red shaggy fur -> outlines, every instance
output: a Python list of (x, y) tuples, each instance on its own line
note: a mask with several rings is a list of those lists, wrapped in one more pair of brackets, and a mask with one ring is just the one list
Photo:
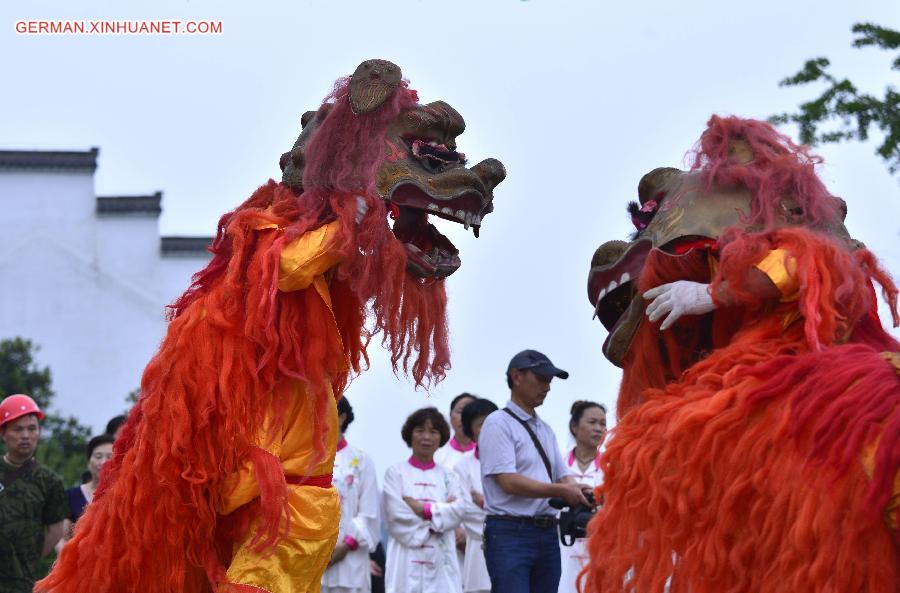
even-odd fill
[[(603, 455), (605, 504), (591, 524), (588, 545), (592, 561), (582, 574), (584, 592), (663, 591), (669, 577), (672, 593), (864, 591), (894, 593), (900, 575), (896, 544), (882, 520), (900, 461), (900, 378), (878, 355), (884, 343), (900, 348), (882, 329), (874, 345), (867, 340), (878, 331), (858, 336), (853, 328), (872, 319), (872, 279), (881, 283), (896, 316), (896, 289), (868, 252), (853, 254), (819, 234), (799, 229), (785, 229), (758, 235), (733, 234), (726, 239), (714, 285), (726, 282), (744, 297), (739, 330), (727, 344), (716, 349), (662, 389), (646, 389), (643, 404), (626, 411)], [(741, 289), (748, 268), (773, 247), (784, 247), (796, 260), (801, 299), (772, 308)], [(871, 481), (860, 460), (865, 446), (876, 446), (875, 465)], [(785, 316), (798, 308), (803, 317), (784, 328)]]
[[(815, 166), (823, 162), (821, 158), (811, 154), (808, 147), (794, 144), (787, 136), (780, 134), (768, 123), (756, 120), (713, 115), (693, 152), (692, 169), (701, 171), (701, 179), (708, 189), (715, 185), (748, 187), (753, 193), (751, 211), (744, 222), (748, 225), (756, 225), (765, 230), (773, 228), (779, 217), (784, 214), (781, 201), (784, 196), (791, 196), (803, 210), (802, 219), (812, 227), (825, 226), (838, 220), (840, 213), (840, 204), (827, 190), (815, 172)], [(745, 140), (752, 152), (753, 160), (748, 163), (740, 163), (729, 153), (734, 140)]]
[[(354, 372), (360, 372), (373, 331), (382, 331), (395, 370), (409, 371), (417, 386), (440, 380), (449, 366), (444, 282), (422, 283), (407, 275), (405, 250), (387, 227), (384, 201), (374, 193), (373, 178), (384, 157), (384, 133), (388, 123), (416, 103), (415, 93), (403, 86), (377, 112), (357, 117), (349, 111), (346, 79), (339, 82), (330, 98), (334, 102), (307, 148), (306, 190), (301, 193), (271, 181), (220, 220), (211, 263), (195, 276), (192, 286), (172, 306), (168, 334), (143, 375), (140, 399), (128, 421), (94, 499), (51, 575), (37, 585), (40, 590), (57, 592), (135, 592), (206, 591), (222, 580), (231, 551), (229, 543), (241, 536), (255, 513), (261, 522), (253, 542), (259, 550), (271, 548), (286, 531), (286, 483), (278, 459), (253, 446), (267, 414), (274, 414), (273, 435), (277, 434), (289, 399), (303, 386), (315, 402), (316, 415), (310, 419), (318, 460), (326, 454), (326, 408), (334, 405), (325, 386), (328, 380), (338, 397), (348, 381), (347, 363)], [(329, 282), (334, 316), (313, 288), (289, 293), (278, 291), (279, 260), (285, 244), (333, 219), (339, 222), (335, 241), (341, 260)], [(224, 520), (216, 514), (220, 485), (249, 458), (262, 491), (259, 501)], [(369, 210), (358, 224), (356, 195), (363, 195)], [(367, 311), (373, 315), (370, 332), (364, 328)]]

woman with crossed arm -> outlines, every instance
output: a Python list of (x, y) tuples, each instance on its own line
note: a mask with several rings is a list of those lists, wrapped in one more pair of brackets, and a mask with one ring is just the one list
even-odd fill
[(457, 476), (434, 461), (434, 452), (449, 440), (449, 428), (446, 421), (436, 408), (428, 407), (414, 412), (406, 421), (401, 432), (402, 438), (412, 450), (411, 458), (387, 469), (384, 481), (384, 512), (390, 536), (387, 553), (386, 572), (386, 589), (394, 593), (461, 593), (461, 573), (456, 551), (454, 531), (462, 522), (466, 501)]

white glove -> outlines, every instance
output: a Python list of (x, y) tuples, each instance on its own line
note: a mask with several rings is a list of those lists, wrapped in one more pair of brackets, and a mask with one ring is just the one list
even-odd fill
[(683, 315), (700, 315), (710, 312), (716, 308), (710, 293), (710, 286), (707, 284), (683, 280), (681, 280), (655, 287), (642, 294), (644, 298), (651, 301), (647, 307), (646, 312), (650, 321), (654, 322), (668, 313), (660, 327), (661, 331), (667, 329)]
[(355, 223), (359, 224), (365, 216), (368, 210), (368, 205), (364, 197), (356, 195), (357, 213), (355, 219)]

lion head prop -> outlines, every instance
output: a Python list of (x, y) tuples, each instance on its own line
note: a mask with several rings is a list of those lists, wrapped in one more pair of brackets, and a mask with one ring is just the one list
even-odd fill
[[(301, 119), (302, 131), (292, 149), (281, 156), (282, 183), (270, 182), (220, 221), (213, 262), (197, 276), (193, 288), (172, 306), (175, 317), (235, 260), (236, 239), (250, 230), (271, 226), (283, 229), (286, 241), (332, 222), (339, 223), (335, 241), (341, 259), (331, 278), (332, 301), (342, 326), (354, 327), (369, 319), (362, 337), (350, 335), (344, 337), (352, 367), (358, 371), (369, 339), (380, 331), (395, 369), (410, 370), (416, 385), (441, 379), (449, 366), (444, 279), (461, 266), (459, 250), (428, 221), (440, 218), (472, 228), (477, 238), (485, 216), (493, 210), (493, 190), (507, 174), (501, 162), (489, 158), (468, 169), (465, 156), (458, 148), (457, 139), (466, 127), (461, 114), (442, 101), (422, 105), (395, 64), (379, 59), (361, 63), (352, 76), (339, 79), (319, 109), (305, 113)], [(253, 243), (241, 240), (241, 248), (250, 249)]]
[[(335, 186), (349, 182), (358, 173), (356, 183), (384, 200), (393, 222), (393, 233), (406, 249), (408, 272), (422, 279), (444, 278), (456, 271), (461, 265), (458, 249), (428, 221), (430, 215), (464, 225), (478, 237), (483, 218), (493, 210), (493, 189), (506, 177), (505, 169), (499, 161), (491, 157), (467, 169), (465, 154), (457, 147), (457, 138), (465, 131), (465, 121), (453, 107), (441, 100), (424, 105), (415, 103), (416, 94), (407, 88), (396, 65), (383, 60), (369, 60), (360, 65), (344, 88), (344, 96), (323, 105), (318, 111), (305, 113), (302, 119), (303, 130), (291, 151), (280, 157), (284, 184), (299, 190), (316, 185)], [(385, 104), (399, 99), (404, 107), (377, 132), (384, 138), (373, 149), (381, 151), (365, 171), (329, 171), (347, 144), (338, 143), (323, 151), (326, 138), (338, 133), (332, 119), (381, 119), (378, 114)], [(345, 166), (356, 167), (365, 157), (353, 154)]]

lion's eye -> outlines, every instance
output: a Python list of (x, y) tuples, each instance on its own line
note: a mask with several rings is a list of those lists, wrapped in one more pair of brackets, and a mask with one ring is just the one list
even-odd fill
[(411, 140), (410, 149), (412, 154), (423, 166), (427, 170), (434, 173), (441, 172), (447, 169), (466, 164), (466, 159), (464, 154), (455, 150), (455, 147), (449, 148), (444, 144), (440, 144), (435, 141), (428, 141), (420, 139)]

